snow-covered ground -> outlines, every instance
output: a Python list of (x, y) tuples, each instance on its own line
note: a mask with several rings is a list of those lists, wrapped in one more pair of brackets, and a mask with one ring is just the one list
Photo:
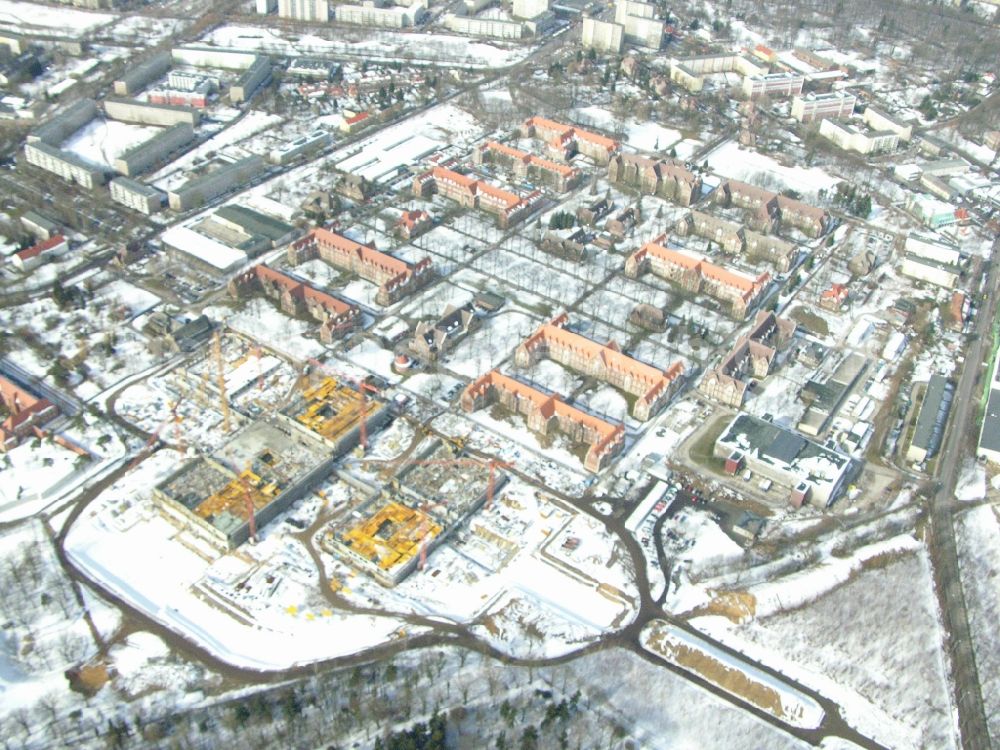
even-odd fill
[(111, 14), (86, 11), (62, 7), (52, 7), (26, 2), (17, 2), (13, 0), (0, 0), (0, 25), (16, 29), (23, 28), (26, 32), (33, 27), (44, 29), (45, 33), (61, 36), (74, 36), (107, 24), (115, 20), (118, 16)]
[(356, 34), (354, 39), (325, 39), (313, 34), (297, 34), (293, 41), (282, 38), (280, 31), (247, 26), (225, 25), (207, 34), (203, 41), (220, 46), (243, 50), (258, 50), (274, 54), (296, 56), (345, 54), (358, 56), (370, 60), (396, 60), (402, 55), (415, 62), (432, 62), (490, 69), (514, 64), (530, 52), (530, 47), (473, 41), (466, 37), (434, 33), (413, 34), (367, 29)]
[[(180, 531), (151, 506), (150, 489), (178, 466), (177, 453), (161, 449), (104, 492), (71, 527), (66, 542), (67, 554), (86, 575), (115, 592), (147, 615), (232, 664), (251, 669), (281, 669), (345, 655), (387, 641), (402, 625), (396, 618), (330, 612), (315, 591), (315, 569), (310, 576), (307, 553), (279, 536), (266, 538), (249, 554), (222, 554), (184, 531)], [(212, 589), (236, 578), (250, 579), (254, 593), (239, 605), (222, 602)], [(285, 562), (280, 593), (269, 597), (264, 582), (253, 577), (259, 561)], [(272, 648), (276, 638), (285, 645), (280, 649)]]
[(743, 148), (733, 141), (727, 141), (713, 151), (706, 157), (710, 167), (720, 175), (776, 191), (791, 189), (801, 194), (806, 201), (815, 200), (817, 190), (831, 191), (840, 180), (817, 167), (784, 166), (772, 158), (756, 151)]
[[(572, 110), (571, 114), (574, 121), (578, 122), (583, 126), (593, 126), (613, 134), (620, 130), (624, 132), (623, 141), (635, 149), (664, 154), (669, 152), (671, 148), (682, 141), (682, 135), (679, 131), (659, 125), (653, 122), (638, 122), (632, 118), (619, 119), (606, 109), (594, 106), (590, 106)], [(678, 156), (683, 158), (679, 151)]]
[(1000, 633), (996, 625), (1000, 615), (1000, 514), (996, 505), (981, 505), (959, 514), (955, 526), (962, 583), (984, 705), (991, 738), (995, 742), (1000, 741)]
[[(814, 699), (763, 671), (731, 655), (706, 641), (665, 621), (653, 620), (643, 629), (642, 640), (644, 648), (671, 663), (701, 676), (710, 682), (768, 712), (784, 723), (797, 727), (817, 728), (823, 720), (824, 711)], [(733, 673), (738, 673), (743, 680), (725, 679)]]
[(939, 614), (927, 555), (922, 546), (913, 552), (888, 556), (883, 564), (868, 567), (831, 590), (829, 575), (811, 581), (794, 576), (792, 585), (783, 587), (780, 581), (769, 584), (771, 605), (764, 601), (753, 619), (738, 626), (720, 616), (697, 617), (691, 624), (836, 701), (849, 723), (868, 736), (890, 747), (957, 747), (957, 742)]
[(90, 162), (108, 168), (113, 168), (115, 159), (131, 148), (150, 139), (160, 132), (161, 128), (131, 124), (108, 119), (96, 118), (71, 136), (60, 146), (64, 150), (69, 151)]

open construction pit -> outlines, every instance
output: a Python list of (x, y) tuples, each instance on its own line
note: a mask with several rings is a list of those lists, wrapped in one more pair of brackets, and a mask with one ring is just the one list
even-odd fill
[(209, 540), (231, 548), (237, 547), (259, 531), (330, 472), (334, 460), (325, 444), (290, 419), (278, 416), (255, 422), (242, 430), (212, 455), (192, 460), (155, 487), (153, 494), (158, 506), (169, 516), (203, 533)]

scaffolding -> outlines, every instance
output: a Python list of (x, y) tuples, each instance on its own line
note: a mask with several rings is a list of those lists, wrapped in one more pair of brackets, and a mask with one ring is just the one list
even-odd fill
[(331, 441), (338, 440), (358, 423), (361, 417), (361, 402), (357, 391), (340, 383), (332, 377), (326, 377), (317, 384), (307, 388), (302, 392), (306, 408), (294, 416), (298, 422), (317, 434)]
[(370, 516), (344, 533), (340, 541), (354, 553), (376, 565), (383, 571), (406, 565), (432, 540), (441, 533), (442, 527), (433, 521), (428, 514), (393, 501), (389, 501)]
[(269, 505), (281, 492), (281, 487), (272, 479), (265, 479), (247, 468), (218, 491), (210, 495), (195, 507), (194, 511), (197, 516), (207, 520), (222, 518), (227, 514), (243, 523), (251, 520), (247, 500), (248, 495), (256, 512)]

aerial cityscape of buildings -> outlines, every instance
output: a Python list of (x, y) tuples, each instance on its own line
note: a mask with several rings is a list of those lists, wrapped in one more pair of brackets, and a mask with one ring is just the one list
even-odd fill
[(1000, 236), (999, 11), (994, 2), (785, 4), (458, 0), (257, 0), (247, 3), (0, 0), (0, 113), (4, 129), (0, 223), (0, 536), (2, 555), (0, 726), (8, 747), (705, 748), (987, 748), (1000, 742), (1000, 589), (1000, 341), (995, 254)]

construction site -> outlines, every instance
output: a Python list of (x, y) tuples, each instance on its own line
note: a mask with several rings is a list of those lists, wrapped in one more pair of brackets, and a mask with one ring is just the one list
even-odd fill
[(508, 477), (496, 470), (506, 465), (456, 453), (452, 444), (435, 441), (418, 459), (407, 462), (383, 491), (374, 486), (369, 488), (372, 499), (354, 512), (347, 524), (336, 522), (329, 526), (320, 543), (326, 550), (343, 558), (346, 562), (367, 572), (384, 585), (395, 586), (426, 559), (426, 555), (486, 502), (490, 502)]
[(169, 518), (219, 546), (231, 549), (257, 537), (259, 530), (331, 474), (334, 462), (357, 446), (367, 449), (369, 434), (382, 427), (391, 415), (385, 403), (367, 395), (378, 391), (363, 381), (352, 388), (326, 372), (322, 364), (313, 360), (314, 373), (300, 376), (292, 365), (238, 335), (223, 336), (216, 331), (210, 351), (187, 367), (179, 367), (170, 375), (168, 388), (177, 396), (170, 401), (170, 416), (156, 431), (147, 446), (152, 445), (163, 428), (172, 422), (181, 444), (179, 405), (188, 402), (221, 412), (221, 444), (209, 454), (191, 460), (155, 487), (153, 494), (158, 507)]
[(153, 489), (153, 496), (159, 508), (170, 518), (202, 534), (210, 541), (232, 549), (255, 537), (266, 525), (330, 473), (334, 459), (324, 443), (293, 422), (279, 416), (256, 421), (244, 428), (212, 455), (191, 460)]
[(333, 450), (335, 455), (340, 455), (359, 444), (367, 450), (368, 435), (382, 426), (389, 420), (390, 413), (385, 402), (367, 395), (377, 393), (376, 389), (364, 382), (359, 382), (354, 389), (329, 375), (323, 375), (319, 381), (306, 385), (281, 412), (322, 440)]
[(293, 365), (242, 336), (228, 330), (215, 333), (212, 346), (203, 356), (173, 370), (173, 387), (182, 395), (205, 407), (217, 409), (229, 420), (231, 407), (245, 417), (254, 417), (273, 410), (290, 396), (298, 378), (298, 373)]

